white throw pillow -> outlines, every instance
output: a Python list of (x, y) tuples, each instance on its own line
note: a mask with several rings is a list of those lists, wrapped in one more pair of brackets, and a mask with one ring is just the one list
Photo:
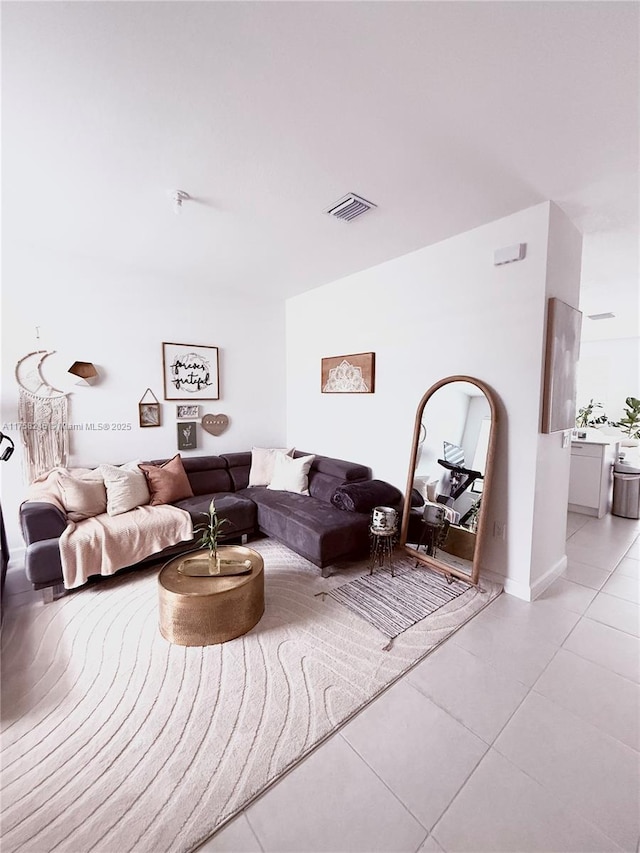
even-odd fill
[(439, 479), (435, 479), (430, 481), (426, 485), (426, 498), (431, 502), (436, 502), (437, 498), (437, 490), (439, 483)]
[(276, 453), (273, 474), (268, 489), (293, 492), (308, 495), (308, 475), (312, 462), (316, 459), (314, 455), (293, 458), (283, 453)]
[(69, 519), (76, 522), (105, 513), (107, 502), (104, 482), (99, 470), (85, 472), (81, 475), (72, 473), (72, 469), (67, 473), (61, 473), (59, 478), (60, 496)]
[(295, 448), (260, 448), (254, 447), (252, 450), (252, 458), (248, 486), (267, 486), (270, 484), (274, 467), (275, 458), (277, 454), (284, 454), (291, 457)]
[(150, 499), (150, 494), (145, 475), (138, 467), (140, 459), (118, 467), (106, 464), (101, 465), (99, 469), (103, 477), (106, 490), (106, 511), (110, 517), (118, 515), (149, 503)]

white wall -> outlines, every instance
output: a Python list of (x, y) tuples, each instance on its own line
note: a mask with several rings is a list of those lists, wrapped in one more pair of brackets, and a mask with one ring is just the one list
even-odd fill
[[(150, 459), (170, 457), (177, 452), (176, 403), (163, 401), (161, 341), (203, 344), (220, 347), (220, 400), (200, 402), (200, 413), (227, 413), (231, 426), (217, 438), (198, 428), (198, 449), (182, 455), (213, 454), (250, 449), (252, 445), (280, 445), (285, 439), (285, 363), (283, 303), (249, 301), (225, 290), (221, 283), (151, 278), (81, 258), (64, 258), (5, 245), (3, 263), (2, 370), (1, 428), (17, 420), (17, 389), (12, 372), (18, 358), (40, 347), (57, 350), (46, 362), (43, 372), (49, 382), (72, 392), (69, 398), (70, 423), (81, 426), (90, 423), (131, 424), (130, 431), (71, 431), (71, 465), (92, 465), (102, 462), (118, 463), (137, 458)], [(19, 448), (9, 462), (0, 466), (3, 511), (12, 552), (23, 544), (17, 529), (17, 510), (25, 490)], [(162, 425), (159, 429), (138, 427), (138, 402), (148, 386), (161, 402)], [(94, 362), (100, 373), (99, 384), (80, 388), (66, 371), (75, 360)], [(36, 346), (35, 325), (40, 325), (41, 347)], [(18, 432), (8, 432), (19, 446)]]
[[(538, 452), (533, 523), (533, 541), (531, 561), (530, 597), (535, 598), (566, 568), (566, 516), (568, 500), (570, 457), (570, 442), (563, 448), (563, 432), (540, 434), (538, 438)], [(547, 268), (545, 295), (547, 299), (555, 297), (577, 309), (579, 299), (582, 245), (582, 235), (556, 205), (552, 204), (550, 208)], [(544, 358), (540, 364), (544, 370)]]
[(630, 396), (640, 398), (640, 339), (635, 337), (612, 340), (582, 341), (578, 370), (578, 406), (586, 405), (590, 399), (602, 404), (605, 412), (610, 420), (618, 420), (623, 416), (626, 398)]
[[(416, 406), (429, 386), (444, 376), (458, 374), (474, 375), (491, 385), (500, 399), (497, 453), (492, 501), (487, 511), (490, 532), (495, 519), (507, 525), (507, 540), (489, 539), (483, 567), (503, 580), (507, 591), (529, 598), (537, 455), (550, 210), (552, 205), (545, 203), (287, 300), (287, 442), (311, 451), (321, 448), (323, 453), (371, 465), (374, 475), (405, 489)], [(366, 351), (376, 352), (376, 392), (371, 395), (322, 394), (320, 390), (320, 358)], [(498, 267), (493, 266), (493, 249), (526, 241), (527, 253), (525, 261)]]

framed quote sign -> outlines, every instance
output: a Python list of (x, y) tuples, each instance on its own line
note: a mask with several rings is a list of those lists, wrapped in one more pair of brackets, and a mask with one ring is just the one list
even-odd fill
[(219, 373), (218, 348), (209, 346), (163, 342), (164, 399), (169, 400), (219, 400)]

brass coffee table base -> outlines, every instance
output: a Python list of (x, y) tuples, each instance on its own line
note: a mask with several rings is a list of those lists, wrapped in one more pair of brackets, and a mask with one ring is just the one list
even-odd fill
[(223, 643), (236, 638), (250, 631), (260, 620), (264, 612), (264, 578), (262, 557), (256, 552), (244, 546), (225, 546), (220, 549), (222, 558), (237, 561), (250, 560), (252, 567), (250, 573), (231, 576), (189, 576), (178, 569), (185, 560), (207, 556), (207, 551), (195, 552), (174, 558), (163, 567), (158, 577), (159, 605), (159, 627), (161, 635), (170, 642), (182, 646), (205, 646)]

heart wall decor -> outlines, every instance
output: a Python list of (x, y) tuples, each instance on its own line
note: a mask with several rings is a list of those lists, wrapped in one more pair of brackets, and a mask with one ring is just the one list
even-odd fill
[(204, 430), (215, 436), (221, 435), (227, 428), (229, 424), (229, 419), (227, 415), (223, 414), (205, 414), (202, 419), (201, 424)]

